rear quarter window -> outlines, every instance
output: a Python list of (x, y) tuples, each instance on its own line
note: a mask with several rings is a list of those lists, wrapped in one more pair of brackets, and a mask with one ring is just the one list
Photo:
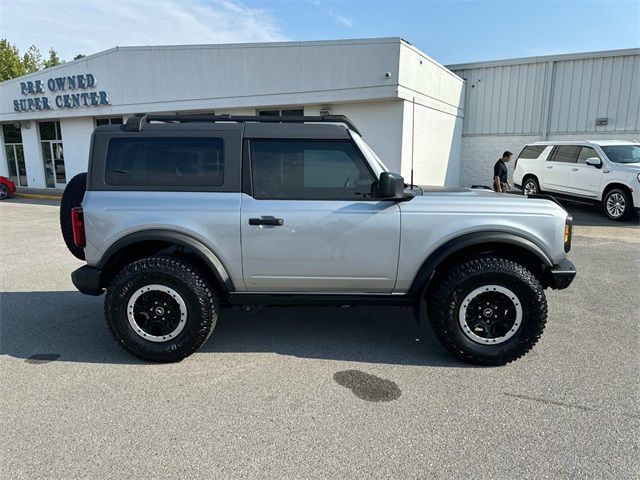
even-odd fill
[(105, 183), (112, 186), (135, 187), (211, 187), (222, 186), (224, 179), (224, 146), (222, 138), (200, 137), (172, 137), (145, 138), (124, 137), (111, 139), (108, 144), (105, 168)]
[(520, 159), (537, 159), (544, 150), (545, 150), (546, 146), (540, 145), (542, 146), (526, 146), (522, 151), (518, 157)]

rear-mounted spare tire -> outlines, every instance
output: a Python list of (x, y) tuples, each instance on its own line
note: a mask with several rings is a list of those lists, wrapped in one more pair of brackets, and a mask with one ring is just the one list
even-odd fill
[(85, 260), (85, 254), (83, 249), (74, 244), (71, 210), (76, 207), (80, 207), (86, 191), (87, 173), (80, 173), (72, 178), (67, 184), (62, 197), (60, 209), (60, 225), (62, 234), (66, 245), (69, 251), (77, 258), (81, 260)]

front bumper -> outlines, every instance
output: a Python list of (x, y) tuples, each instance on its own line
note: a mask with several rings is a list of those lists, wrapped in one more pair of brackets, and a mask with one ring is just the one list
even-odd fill
[(548, 270), (548, 285), (553, 289), (565, 289), (571, 284), (575, 277), (577, 272), (573, 263), (567, 259), (565, 259), (559, 264), (554, 266)]
[(81, 293), (88, 295), (98, 296), (103, 293), (103, 289), (101, 286), (101, 280), (102, 270), (86, 265), (84, 265), (71, 273), (71, 278), (74, 285)]

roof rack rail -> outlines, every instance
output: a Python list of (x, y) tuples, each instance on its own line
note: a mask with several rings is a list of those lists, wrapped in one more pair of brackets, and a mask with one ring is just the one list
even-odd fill
[(233, 122), (244, 123), (248, 122), (267, 123), (320, 123), (324, 122), (331, 123), (340, 123), (345, 125), (359, 135), (362, 135), (350, 119), (344, 115), (295, 116), (239, 116), (226, 114), (222, 115), (192, 114), (184, 114), (166, 115), (142, 113), (138, 113), (127, 119), (125, 126), (125, 130), (131, 132), (137, 132), (142, 131), (145, 125), (153, 121), (172, 123), (172, 122), (185, 123), (194, 123), (201, 122), (205, 123), (226, 122)]

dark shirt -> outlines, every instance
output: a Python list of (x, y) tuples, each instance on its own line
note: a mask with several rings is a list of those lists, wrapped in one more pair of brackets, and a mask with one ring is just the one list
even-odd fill
[(508, 171), (507, 167), (503, 161), (499, 159), (494, 166), (494, 176), (492, 179), (492, 184), (495, 183), (495, 177), (499, 177), (501, 183), (508, 183)]

